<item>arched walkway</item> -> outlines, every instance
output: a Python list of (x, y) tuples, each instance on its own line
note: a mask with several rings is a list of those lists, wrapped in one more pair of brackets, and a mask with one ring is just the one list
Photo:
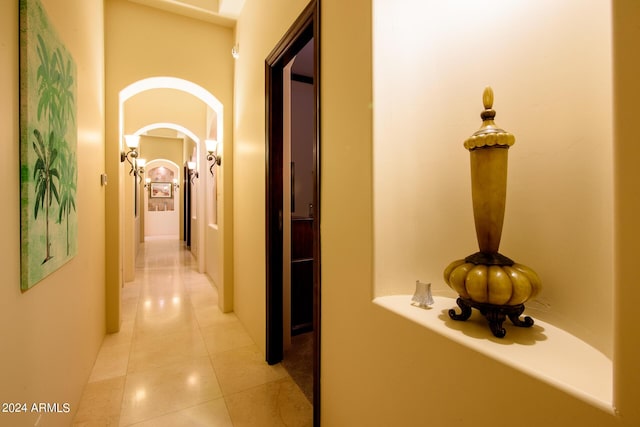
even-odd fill
[[(232, 253), (224, 250), (224, 217), (219, 214), (212, 214), (206, 211), (218, 207), (208, 199), (224, 201), (224, 191), (213, 194), (214, 184), (210, 176), (204, 140), (209, 138), (218, 140), (220, 146), (224, 145), (224, 109), (222, 103), (211, 93), (195, 83), (175, 77), (152, 77), (132, 83), (119, 92), (118, 131), (121, 151), (128, 150), (124, 143), (124, 134), (151, 135), (161, 130), (173, 130), (177, 138), (182, 138), (194, 147), (193, 152), (185, 148), (181, 160), (177, 161), (179, 172), (187, 161), (195, 161), (198, 179), (192, 180), (190, 191), (194, 196), (193, 218), (186, 219), (192, 222), (191, 247), (200, 273), (206, 273), (220, 291), (220, 306), (232, 307), (230, 300), (225, 304), (225, 296), (232, 297), (232, 283), (223, 281), (224, 273), (225, 253)], [(121, 245), (119, 254), (123, 271), (122, 276), (126, 281), (135, 278), (135, 261), (144, 227), (134, 205), (139, 202), (139, 196), (145, 190), (142, 176), (133, 181), (127, 174), (128, 168), (120, 168), (120, 181), (124, 184), (119, 186), (120, 212), (121, 223), (120, 232)], [(180, 110), (189, 96), (193, 101), (187, 101), (191, 106), (201, 104), (196, 125), (180, 116)], [(177, 90), (182, 102), (169, 102), (151, 103), (145, 108), (140, 107), (139, 100), (155, 96), (176, 96)], [(207, 226), (207, 218), (219, 218), (215, 227)], [(107, 312), (120, 317), (119, 311), (107, 305)], [(108, 282), (108, 289), (122, 284), (118, 282)], [(119, 295), (121, 291), (107, 290), (109, 295)], [(121, 299), (108, 298), (110, 305)], [(172, 110), (175, 114), (176, 120), (171, 119)], [(121, 320), (115, 319), (109, 324), (115, 324)]]

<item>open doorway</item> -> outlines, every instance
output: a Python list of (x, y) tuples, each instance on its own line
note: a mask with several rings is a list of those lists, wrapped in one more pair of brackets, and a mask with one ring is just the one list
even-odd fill
[[(319, 126), (319, 14), (317, 2), (313, 0), (307, 7), (266, 59), (267, 126), (266, 239), (266, 288), (267, 362), (271, 364), (283, 362), (284, 367), (298, 365), (304, 372), (289, 372), (304, 391), (310, 388), (304, 383), (305, 371), (311, 386), (307, 396), (311, 398), (314, 410), (314, 425), (319, 425), (320, 403), (320, 225), (319, 180), (320, 149)], [(311, 360), (306, 370), (303, 360), (288, 360), (305, 357)], [(306, 131), (301, 123), (308, 120), (310, 128)], [(295, 349), (294, 344), (307, 347)], [(310, 106), (305, 114), (303, 105)], [(301, 185), (308, 179), (308, 185)], [(308, 138), (298, 135), (307, 134)]]
[(166, 239), (178, 240), (180, 233), (179, 226), (180, 210), (178, 178), (180, 174), (178, 165), (174, 162), (164, 159), (155, 159), (148, 162), (145, 169), (144, 189), (141, 196), (141, 204), (143, 240)]

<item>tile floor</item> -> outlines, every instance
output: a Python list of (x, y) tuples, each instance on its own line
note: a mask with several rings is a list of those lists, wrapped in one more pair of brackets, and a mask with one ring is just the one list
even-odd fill
[(270, 366), (234, 313), (221, 313), (217, 306), (217, 292), (204, 275), (197, 272), (195, 261), (179, 240), (156, 240), (144, 242), (138, 261), (135, 281), (126, 284), (122, 291), (122, 326), (120, 332), (105, 337), (90, 378), (85, 388), (73, 426), (221, 426), (249, 427), (272, 426), (312, 426), (312, 406), (281, 364)]

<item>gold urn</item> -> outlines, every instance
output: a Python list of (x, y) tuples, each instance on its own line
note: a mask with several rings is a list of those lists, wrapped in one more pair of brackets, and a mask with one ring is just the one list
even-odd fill
[(492, 332), (496, 337), (503, 338), (506, 332), (501, 323), (508, 317), (515, 326), (530, 327), (534, 322), (529, 316), (519, 319), (524, 310), (524, 303), (538, 294), (541, 288), (540, 278), (532, 269), (522, 264), (517, 263), (498, 252), (501, 238), (505, 207), (507, 178), (508, 150), (515, 142), (515, 136), (497, 127), (494, 120), (496, 114), (493, 108), (493, 90), (488, 86), (483, 93), (484, 110), (481, 114), (482, 127), (464, 142), (464, 147), (470, 151), (470, 157), (473, 209), (479, 252), (450, 263), (444, 271), (445, 282), (458, 293), (457, 305), (462, 309), (460, 315), (453, 309), (449, 310), (449, 316), (455, 320), (466, 320), (471, 316), (472, 308), (478, 309), (487, 319)]

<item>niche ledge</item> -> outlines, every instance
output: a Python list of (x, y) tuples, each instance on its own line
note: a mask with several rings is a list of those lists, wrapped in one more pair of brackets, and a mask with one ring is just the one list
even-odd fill
[(474, 309), (471, 317), (465, 322), (451, 320), (448, 315), (448, 309), (455, 308), (459, 312), (454, 298), (434, 296), (435, 304), (427, 309), (421, 308), (411, 305), (411, 295), (378, 296), (373, 303), (433, 331), (464, 346), (475, 350), (504, 364), (530, 375), (607, 412), (614, 414), (613, 397), (613, 372), (611, 360), (590, 345), (561, 329), (536, 319), (532, 328), (519, 328), (512, 325), (508, 319), (503, 324), (508, 334), (503, 338), (494, 337), (488, 327), (486, 319)]

